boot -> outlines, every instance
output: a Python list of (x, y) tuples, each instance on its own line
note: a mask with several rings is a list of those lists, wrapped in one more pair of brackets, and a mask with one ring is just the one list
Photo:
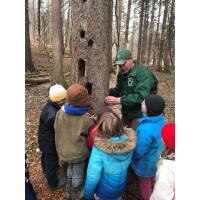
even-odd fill
[(66, 190), (66, 196), (67, 200), (71, 200), (72, 198), (71, 199), (72, 187), (72, 179), (67, 179)]

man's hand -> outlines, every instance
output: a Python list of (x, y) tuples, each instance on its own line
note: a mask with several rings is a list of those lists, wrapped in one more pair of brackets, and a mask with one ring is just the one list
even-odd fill
[(106, 98), (105, 96), (105, 103), (113, 105), (120, 104), (120, 97), (107, 96)]

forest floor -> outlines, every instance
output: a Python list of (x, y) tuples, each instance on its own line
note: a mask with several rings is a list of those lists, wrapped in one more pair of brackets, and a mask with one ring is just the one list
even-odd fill
[[(25, 93), (25, 145), (27, 156), (27, 163), (30, 174), (30, 179), (36, 192), (37, 192), (37, 196), (38, 200), (65, 200), (65, 187), (54, 191), (52, 191), (48, 188), (46, 180), (42, 172), (40, 161), (40, 153), (38, 148), (37, 137), (38, 126), (40, 114), (48, 98), (48, 91), (51, 83), (45, 83), (41, 84), (34, 85), (26, 84)], [(159, 72), (154, 72), (154, 73), (159, 81), (159, 85), (158, 94), (162, 96), (165, 99), (166, 103), (165, 115), (166, 121), (175, 121), (175, 78), (174, 73), (170, 74)], [(111, 75), (110, 86), (114, 86), (115, 84), (114, 75)], [(119, 107), (115, 105), (114, 109), (120, 113)]]

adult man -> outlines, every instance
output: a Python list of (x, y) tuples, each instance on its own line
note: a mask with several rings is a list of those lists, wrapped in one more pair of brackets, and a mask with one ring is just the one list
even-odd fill
[[(63, 86), (57, 84), (52, 86), (51, 87), (49, 91), (49, 98), (47, 103), (44, 107), (41, 113), (39, 122), (38, 135), (38, 139), (39, 147), (42, 153), (41, 162), (43, 172), (46, 176), (48, 184), (50, 188), (54, 189), (63, 185), (66, 183), (66, 179), (63, 174), (64, 169), (59, 167), (59, 161), (58, 156), (55, 145), (55, 133), (54, 126), (55, 118), (57, 113), (64, 104), (66, 100), (66, 91)], [(59, 174), (60, 172), (60, 176), (59, 178)]]
[(105, 97), (105, 103), (113, 105), (117, 104), (121, 104), (122, 108), (121, 110), (122, 114), (122, 118), (123, 124), (127, 126), (127, 127), (131, 127), (135, 129), (137, 126), (137, 119), (141, 117), (141, 103), (145, 96), (149, 95), (152, 85), (153, 87), (154, 80), (153, 76), (149, 69), (145, 67), (140, 67), (139, 63), (134, 63), (132, 58), (132, 54), (129, 50), (122, 48), (118, 53), (117, 58), (114, 65), (119, 65), (120, 71), (117, 77), (117, 84), (115, 88), (111, 88), (109, 92), (109, 96)]

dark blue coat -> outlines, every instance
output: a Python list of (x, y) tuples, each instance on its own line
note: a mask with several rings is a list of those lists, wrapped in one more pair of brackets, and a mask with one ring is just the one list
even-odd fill
[(55, 145), (55, 137), (54, 124), (56, 115), (60, 108), (61, 107), (57, 104), (49, 100), (48, 100), (47, 104), (44, 107), (40, 116), (38, 132), (38, 141), (40, 150), (45, 153), (57, 153)]

